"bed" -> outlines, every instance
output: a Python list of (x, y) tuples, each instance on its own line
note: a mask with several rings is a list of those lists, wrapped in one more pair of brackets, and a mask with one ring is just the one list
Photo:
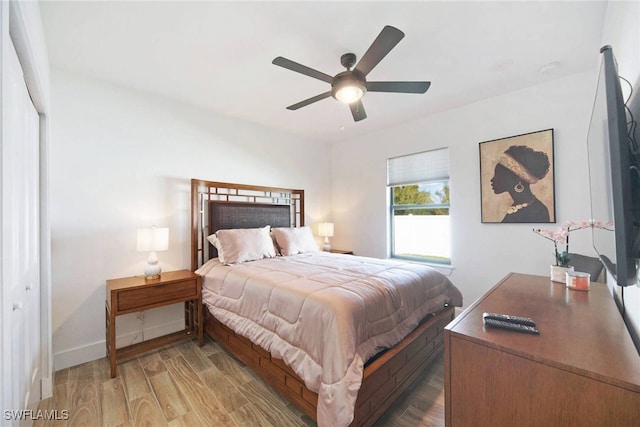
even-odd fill
[(453, 306), (463, 304), (458, 290), (440, 273), (421, 265), (319, 251), (309, 228), (304, 225), (304, 190), (299, 190), (212, 182), (193, 179), (191, 183), (192, 209), (191, 223), (192, 269), (203, 276), (204, 328), (207, 334), (322, 426), (372, 425), (407, 387), (416, 379), (443, 350), (443, 328), (454, 318)]

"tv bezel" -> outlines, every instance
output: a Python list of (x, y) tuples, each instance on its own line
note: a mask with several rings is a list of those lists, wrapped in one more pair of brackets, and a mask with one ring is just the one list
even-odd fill
[[(633, 229), (635, 219), (632, 214), (633, 200), (631, 178), (632, 157), (627, 130), (627, 120), (623, 96), (615, 58), (611, 47), (607, 45), (601, 48), (602, 60), (600, 71), (605, 76), (599, 76), (598, 84), (602, 83), (604, 78), (604, 89), (607, 115), (607, 129), (609, 154), (611, 181), (611, 188), (606, 188), (610, 193), (610, 198), (613, 204), (613, 212), (615, 251), (615, 262), (600, 250), (596, 244), (596, 229), (593, 230), (593, 246), (609, 274), (613, 276), (618, 286), (628, 286), (638, 284), (636, 254), (632, 251), (636, 244)], [(602, 218), (594, 218), (594, 197), (592, 184), (590, 188), (592, 219), (597, 220)], [(593, 122), (597, 107), (594, 102), (594, 107), (591, 118)], [(594, 160), (589, 158), (589, 167)], [(599, 102), (597, 93), (595, 103)], [(589, 179), (593, 179), (591, 172)]]

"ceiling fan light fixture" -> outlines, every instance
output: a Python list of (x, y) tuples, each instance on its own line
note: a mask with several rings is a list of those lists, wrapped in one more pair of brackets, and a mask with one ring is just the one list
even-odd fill
[(353, 75), (353, 72), (348, 71), (339, 74), (334, 79), (331, 94), (337, 100), (345, 104), (351, 104), (361, 99), (366, 92), (366, 88), (364, 82), (364, 78), (359, 78)]
[(338, 89), (335, 94), (335, 98), (339, 101), (346, 104), (350, 104), (357, 101), (363, 97), (364, 92), (361, 86), (355, 85), (348, 85)]

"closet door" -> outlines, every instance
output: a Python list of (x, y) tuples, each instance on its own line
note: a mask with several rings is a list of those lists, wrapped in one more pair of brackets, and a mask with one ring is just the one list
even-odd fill
[(39, 227), (40, 210), (39, 201), (39, 118), (30, 98), (15, 50), (9, 49), (3, 69), (2, 142), (2, 267), (3, 304), (2, 309), (3, 409), (22, 410), (31, 402), (40, 399), (40, 298)]

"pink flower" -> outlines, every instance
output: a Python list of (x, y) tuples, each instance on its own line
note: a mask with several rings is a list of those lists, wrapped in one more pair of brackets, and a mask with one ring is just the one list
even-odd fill
[[(542, 229), (533, 229), (534, 232), (539, 235), (554, 242), (556, 265), (566, 266), (567, 263), (570, 257), (569, 252), (569, 236), (570, 232), (587, 228), (596, 228), (608, 230), (613, 230), (614, 228), (613, 222), (589, 219), (591, 220), (573, 221), (568, 221), (561, 227), (554, 231)], [(558, 244), (565, 244), (565, 249), (562, 253), (558, 251)]]
[(553, 241), (557, 243), (565, 243), (568, 235), (568, 231), (564, 228), (561, 227), (554, 231), (550, 230), (542, 229), (533, 229), (533, 231), (543, 237)]

